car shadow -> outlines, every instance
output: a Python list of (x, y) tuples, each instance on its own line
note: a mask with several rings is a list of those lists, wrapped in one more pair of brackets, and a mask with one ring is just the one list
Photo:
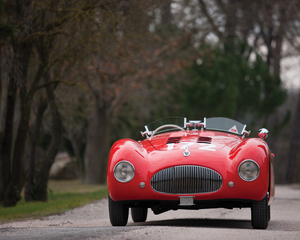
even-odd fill
[(149, 221), (142, 223), (129, 223), (128, 226), (160, 226), (181, 227), (199, 227), (214, 228), (218, 228), (239, 229), (252, 229), (251, 222), (250, 220), (244, 220), (222, 219), (171, 219), (169, 220), (165, 220)]

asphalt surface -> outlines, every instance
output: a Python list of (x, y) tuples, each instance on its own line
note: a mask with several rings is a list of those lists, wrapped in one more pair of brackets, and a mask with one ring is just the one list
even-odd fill
[(271, 220), (266, 230), (253, 230), (251, 224), (251, 214), (250, 209), (236, 209), (232, 210), (220, 209), (194, 210), (186, 210), (170, 211), (159, 215), (155, 215), (149, 210), (147, 222), (143, 223), (133, 223), (129, 215), (129, 221), (126, 227), (112, 227), (109, 222), (107, 204), (107, 198), (80, 208), (74, 209), (63, 214), (51, 216), (36, 220), (16, 221), (3, 224), (0, 225), (0, 240), (13, 239), (70, 239), (74, 240), (89, 239), (125, 239), (129, 240), (150, 239), (216, 239), (220, 240), (225, 239), (253, 239), (257, 240), (270, 239), (300, 239), (300, 185), (292, 185), (290, 186), (276, 186), (275, 200), (271, 206)]

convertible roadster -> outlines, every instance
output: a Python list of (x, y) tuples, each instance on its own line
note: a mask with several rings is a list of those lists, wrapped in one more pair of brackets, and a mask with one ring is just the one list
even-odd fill
[(130, 207), (133, 222), (146, 222), (149, 207), (156, 215), (170, 210), (187, 209), (224, 208), (228, 209), (239, 208), (251, 208), (251, 222), (254, 229), (266, 229), (270, 218), (270, 205), (274, 199), (275, 189), (274, 182), (273, 155), (264, 139), (268, 136), (268, 130), (264, 128), (260, 129), (258, 134), (259, 138), (248, 138), (250, 132), (246, 130), (246, 125), (231, 119), (220, 117), (206, 118), (202, 121), (189, 121), (185, 118), (168, 118), (157, 121), (145, 126), (145, 130), (141, 134), (146, 138), (142, 141), (136, 141), (129, 139), (122, 139), (115, 142), (111, 149), (108, 162), (107, 179), (109, 194), (109, 211), (110, 221), (113, 226), (126, 226), (128, 219)]

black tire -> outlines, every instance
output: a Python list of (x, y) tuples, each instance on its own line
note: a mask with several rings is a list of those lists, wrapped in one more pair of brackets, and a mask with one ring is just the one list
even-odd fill
[(124, 226), (128, 223), (129, 208), (125, 206), (126, 205), (113, 201), (108, 195), (109, 201), (109, 215), (112, 226)]
[(145, 222), (147, 218), (148, 208), (131, 208), (131, 214), (133, 222)]
[(271, 214), (270, 205), (268, 205), (268, 222), (269, 222), (271, 218)]
[(260, 201), (254, 202), (251, 209), (251, 217), (252, 227), (255, 229), (266, 229), (268, 226), (269, 216), (268, 205), (268, 201), (267, 196)]

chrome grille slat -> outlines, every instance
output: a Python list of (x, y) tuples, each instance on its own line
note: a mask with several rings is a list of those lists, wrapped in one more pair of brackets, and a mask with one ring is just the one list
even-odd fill
[(189, 194), (206, 193), (218, 191), (222, 185), (222, 178), (220, 174), (213, 170), (205, 167), (200, 166), (186, 165), (181, 166), (177, 166), (161, 170), (154, 175), (151, 180), (151, 185), (152, 189), (158, 192), (172, 194)]

